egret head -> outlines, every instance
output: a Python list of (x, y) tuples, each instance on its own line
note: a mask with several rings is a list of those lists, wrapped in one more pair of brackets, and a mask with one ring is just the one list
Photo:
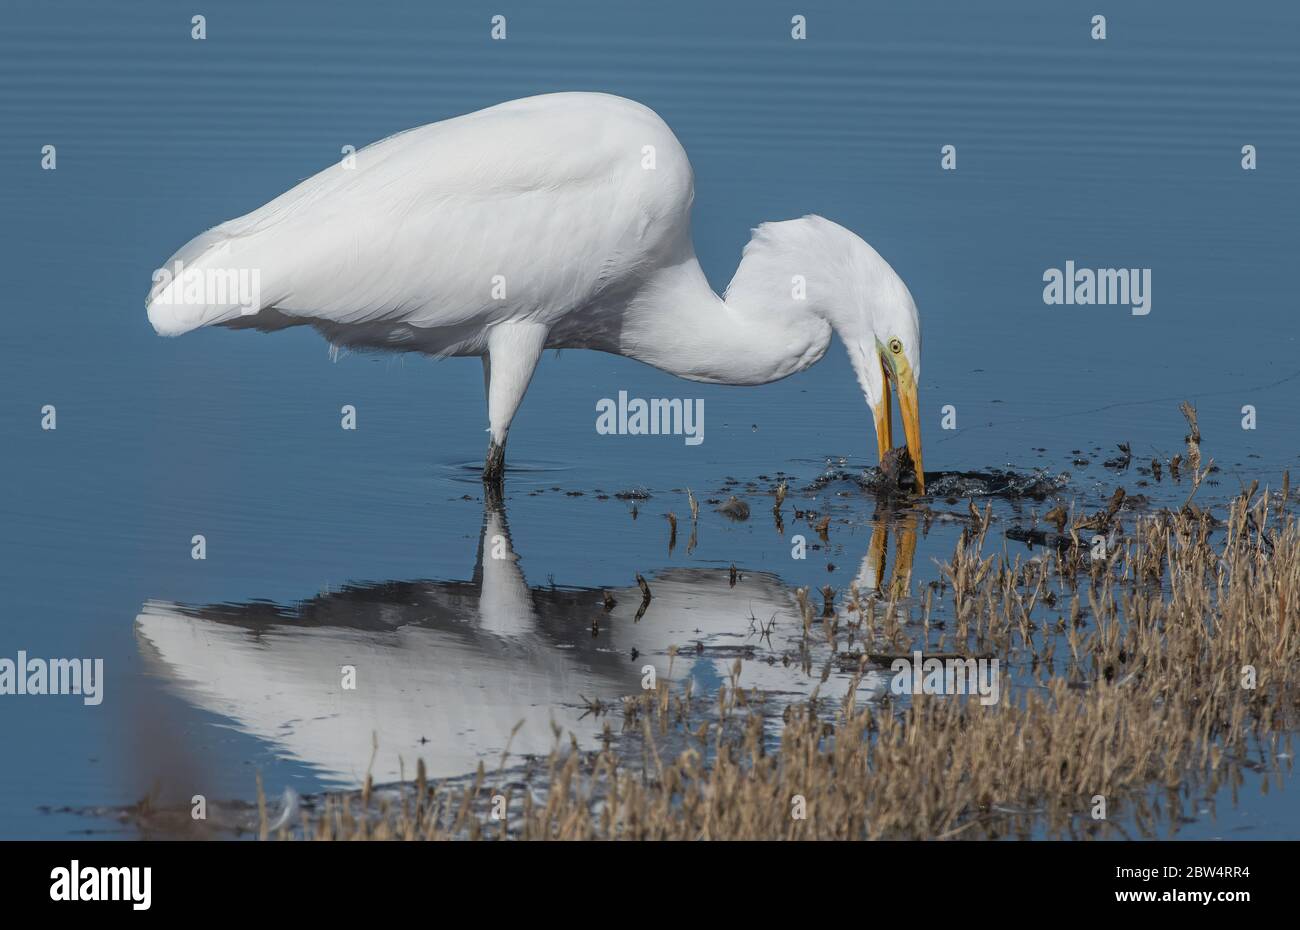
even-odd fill
[(828, 318), (848, 350), (850, 360), (873, 416), (880, 458), (893, 448), (891, 395), (896, 392), (908, 450), (915, 468), (917, 488), (925, 493), (918, 398), (921, 357), (921, 333), (918, 312), (910, 292), (898, 274), (870, 245), (852, 232), (826, 220), (820, 220), (828, 259), (839, 265), (833, 277), (841, 283), (827, 304)]
[(829, 340), (828, 324), (843, 342), (874, 419), (880, 457), (892, 449), (891, 394), (897, 392), (909, 453), (915, 466), (919, 491), (925, 492), (917, 395), (920, 372), (921, 340), (917, 307), (901, 278), (875, 250), (853, 232), (823, 217), (811, 215), (794, 220), (764, 223), (756, 229), (727, 292), (726, 301), (753, 311), (771, 303), (773, 294), (792, 292), (791, 299), (777, 302), (782, 312), (820, 328)]
[(872, 252), (878, 265), (875, 282), (869, 287), (863, 306), (865, 336), (860, 338), (856, 350), (850, 347), (849, 354), (868, 403), (873, 412), (879, 454), (882, 459), (893, 446), (891, 393), (897, 394), (907, 447), (915, 468), (917, 488), (923, 494), (925, 489), (919, 416), (918, 393), (921, 352), (921, 338), (919, 318), (913, 299), (901, 279), (864, 241), (861, 246)]

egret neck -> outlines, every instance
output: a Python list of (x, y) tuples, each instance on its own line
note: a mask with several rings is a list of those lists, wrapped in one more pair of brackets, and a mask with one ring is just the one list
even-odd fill
[(689, 380), (738, 385), (762, 385), (800, 372), (823, 358), (834, 331), (844, 344), (859, 384), (872, 411), (881, 459), (892, 447), (891, 385), (896, 392), (919, 490), (924, 490), (917, 394), (921, 334), (914, 302), (902, 280), (876, 251), (853, 233), (823, 218), (811, 216), (796, 220), (758, 226), (723, 297), (719, 297), (709, 285), (692, 249), (648, 274), (626, 306), (613, 350)]
[(680, 377), (700, 382), (755, 386), (779, 380), (804, 370), (821, 359), (829, 346), (832, 330), (830, 324), (811, 310), (809, 304), (790, 295), (790, 288), (767, 295), (770, 299), (756, 302), (754, 293), (724, 299), (712, 290), (694, 254), (679, 263), (662, 269), (640, 289), (628, 306), (617, 351)]

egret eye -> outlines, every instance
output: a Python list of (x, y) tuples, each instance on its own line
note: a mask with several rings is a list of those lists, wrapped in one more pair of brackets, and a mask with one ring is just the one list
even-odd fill
[(903, 347), (901, 341), (896, 338), (890, 340), (889, 347), (891, 352), (896, 355), (901, 354)]

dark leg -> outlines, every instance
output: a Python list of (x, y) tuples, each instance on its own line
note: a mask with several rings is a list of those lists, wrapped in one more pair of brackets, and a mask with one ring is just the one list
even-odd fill
[(505, 457), (505, 444), (499, 444), (494, 440), (490, 440), (483, 471), (483, 481), (485, 485), (490, 485), (500, 489), (504, 473)]

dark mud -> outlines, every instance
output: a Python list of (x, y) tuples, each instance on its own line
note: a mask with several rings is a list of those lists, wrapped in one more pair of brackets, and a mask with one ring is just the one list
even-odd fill
[[(962, 498), (989, 497), (1007, 500), (1030, 500), (1041, 501), (1066, 489), (1070, 480), (1070, 473), (1053, 474), (1046, 470), (1036, 470), (1029, 473), (994, 469), (986, 471), (944, 471), (926, 472), (926, 497), (954, 502)], [(915, 475), (910, 473), (898, 478), (877, 467), (868, 466), (860, 472), (843, 469), (828, 470), (805, 487), (805, 492), (817, 493), (836, 483), (851, 483), (870, 493), (886, 496), (913, 496), (915, 492)]]

